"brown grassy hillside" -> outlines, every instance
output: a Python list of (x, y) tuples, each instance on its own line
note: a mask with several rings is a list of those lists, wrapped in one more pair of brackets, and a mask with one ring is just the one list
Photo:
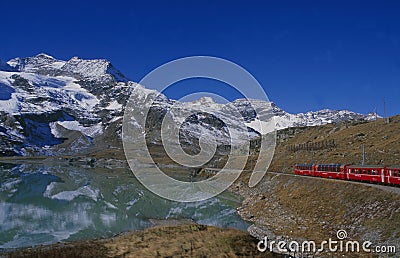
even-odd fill
[(193, 224), (185, 225), (156, 227), (137, 232), (129, 233), (114, 238), (67, 243), (61, 243), (53, 245), (36, 247), (31, 249), (24, 249), (6, 254), (7, 257), (95, 257), (201, 257), (280, 257), (269, 253), (261, 253), (257, 251), (256, 245), (258, 241), (244, 232), (234, 229), (222, 229), (210, 226)]
[[(400, 166), (400, 115), (391, 118), (389, 124), (385, 123), (383, 119), (375, 121), (362, 123), (354, 123), (332, 124), (321, 126), (302, 128), (290, 128), (278, 132), (278, 136), (277, 145), (273, 161), (269, 169), (271, 171), (283, 171), (285, 167), (285, 158), (286, 160), (286, 171), (292, 171), (293, 165), (297, 163), (330, 163), (353, 164), (361, 164), (362, 160), (362, 145), (365, 145), (366, 157), (366, 163), (372, 165), (395, 165)], [(293, 150), (294, 147), (303, 144), (315, 145), (326, 141), (334, 142), (334, 147), (330, 147), (314, 150)]]

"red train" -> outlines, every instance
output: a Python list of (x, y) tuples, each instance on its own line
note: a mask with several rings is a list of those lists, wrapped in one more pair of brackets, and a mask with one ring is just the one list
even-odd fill
[(296, 164), (294, 168), (294, 173), (298, 175), (319, 177), (337, 179), (368, 182), (371, 183), (378, 183), (390, 185), (400, 185), (400, 167), (372, 166), (352, 165), (330, 164)]

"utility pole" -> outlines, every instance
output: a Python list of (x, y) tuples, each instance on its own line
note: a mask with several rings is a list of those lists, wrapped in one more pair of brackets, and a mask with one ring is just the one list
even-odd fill
[(383, 97), (384, 112), (384, 119), (386, 120), (385, 123), (389, 124), (389, 117), (387, 117), (386, 107), (386, 103), (384, 98)]
[(365, 166), (366, 157), (365, 148), (365, 144), (363, 144), (362, 147), (362, 165)]

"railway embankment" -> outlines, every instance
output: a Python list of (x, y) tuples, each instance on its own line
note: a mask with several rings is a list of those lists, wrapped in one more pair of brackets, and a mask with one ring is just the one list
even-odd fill
[(243, 218), (253, 224), (249, 229), (250, 234), (258, 238), (279, 239), (303, 241), (310, 240), (320, 243), (329, 239), (336, 239), (338, 230), (346, 231), (348, 240), (361, 241), (370, 241), (374, 245), (394, 246), (400, 252), (400, 188), (394, 187), (311, 177), (297, 176), (292, 174), (268, 173), (260, 183), (255, 188), (249, 188), (247, 183), (249, 175), (245, 175), (238, 179), (230, 189), (245, 198), (238, 212)]

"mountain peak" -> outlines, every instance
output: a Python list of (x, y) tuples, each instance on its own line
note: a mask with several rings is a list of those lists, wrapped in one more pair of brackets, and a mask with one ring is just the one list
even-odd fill
[(69, 61), (68, 60), (62, 68), (63, 72), (64, 72), (80, 77), (87, 79), (103, 81), (108, 79), (111, 77), (118, 82), (125, 82), (129, 81), (124, 75), (113, 66), (109, 60), (103, 59), (82, 59), (77, 56), (73, 56)]
[(82, 59), (77, 56), (72, 57), (69, 61), (58, 60), (51, 56), (45, 53), (41, 53), (34, 56), (22, 58), (18, 57), (10, 60), (5, 64), (0, 63), (0, 70), (5, 71), (15, 71), (33, 73), (52, 76), (69, 76), (80, 80), (81, 79), (93, 80), (101, 82), (111, 81), (113, 80), (117, 82), (128, 82), (129, 80), (111, 64), (111, 62), (105, 59)]
[(31, 57), (20, 58), (20, 57), (15, 58), (8, 61), (7, 64), (15, 70), (23, 72), (29, 72), (43, 74), (52, 74), (50, 72), (60, 68), (66, 62), (58, 60), (51, 56), (43, 53), (38, 54), (38, 55)]
[(16, 70), (12, 67), (6, 62), (0, 59), (0, 71), (5, 71), (9, 72), (14, 71)]
[(49, 55), (45, 53), (40, 53), (38, 54), (32, 58), (43, 58), (52, 59), (56, 59), (54, 57)]
[(204, 104), (212, 104), (216, 103), (213, 98), (208, 96), (203, 96), (205, 97), (202, 97), (197, 100), (193, 101), (193, 103)]

